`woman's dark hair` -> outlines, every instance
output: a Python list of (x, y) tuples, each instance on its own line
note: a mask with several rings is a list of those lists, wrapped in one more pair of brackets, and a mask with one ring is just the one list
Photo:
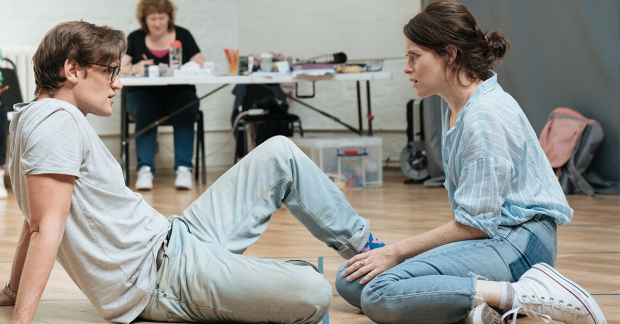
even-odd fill
[(489, 72), (495, 61), (503, 58), (506, 52), (510, 48), (510, 44), (500, 31), (493, 31), (487, 34), (483, 33), (470, 11), (462, 4), (450, 1), (442, 0), (428, 5), (424, 8), (404, 26), (403, 30), (406, 37), (417, 45), (433, 50), (439, 55), (445, 58), (447, 68), (451, 55), (447, 49), (449, 44), (456, 47), (456, 56), (451, 66), (452, 72), (457, 75), (464, 71), (471, 80), (486, 80), (493, 75)]

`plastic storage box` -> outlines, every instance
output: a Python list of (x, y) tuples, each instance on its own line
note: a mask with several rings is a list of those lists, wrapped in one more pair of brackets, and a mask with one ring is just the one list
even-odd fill
[(382, 186), (382, 137), (351, 137), (349, 138), (291, 138), (296, 145), (316, 163), (319, 167), (340, 189), (352, 188), (378, 187)]

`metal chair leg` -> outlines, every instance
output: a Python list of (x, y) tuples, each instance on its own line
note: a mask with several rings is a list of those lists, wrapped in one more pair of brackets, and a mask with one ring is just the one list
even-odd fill
[(206, 167), (207, 161), (206, 157), (205, 148), (204, 131), (202, 131), (201, 138), (201, 144), (202, 164), (202, 183), (205, 184), (207, 183), (207, 178)]
[[(196, 136), (196, 145), (195, 154), (194, 173), (194, 177), (196, 181), (198, 180), (198, 176), (200, 164), (200, 153), (199, 155), (200, 140), (199, 135), (201, 130), (197, 129)], [(200, 121), (198, 121), (198, 127), (200, 127)]]
[[(206, 184), (207, 175), (206, 174), (206, 163), (207, 163), (205, 150), (204, 123), (204, 116), (202, 112), (200, 112), (200, 118), (198, 122), (198, 126), (199, 130), (197, 132), (197, 136), (199, 136), (200, 149), (200, 153), (202, 157), (201, 171), (202, 175), (202, 184)], [(199, 154), (199, 152), (195, 153)]]

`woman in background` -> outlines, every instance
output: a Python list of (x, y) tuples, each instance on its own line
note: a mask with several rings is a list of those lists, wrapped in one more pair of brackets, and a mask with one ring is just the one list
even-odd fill
[[(438, 1), (430, 4), (404, 26), (405, 50), (408, 61), (404, 70), (420, 98), (438, 94), (449, 106), (443, 112), (442, 152), (449, 200), (454, 216), (453, 220), (431, 231), (355, 256), (341, 266), (336, 281), (336, 288), (342, 297), (377, 323), (453, 323), (463, 320), (467, 323), (501, 324), (504, 317), (513, 316), (513, 324), (518, 312), (549, 323), (550, 319), (567, 323), (606, 324), (606, 319), (593, 297), (582, 288), (563, 276), (553, 268), (557, 255), (556, 227), (571, 221), (573, 213), (527, 118), (517, 102), (497, 84), (497, 74), (491, 70), (495, 61), (502, 59), (509, 48), (509, 41), (499, 32), (483, 33), (473, 16), (463, 4), (447, 1)], [(495, 309), (506, 312), (502, 318)]]
[[(170, 0), (142, 0), (138, 3), (136, 15), (141, 27), (128, 36), (128, 49), (121, 61), (122, 74), (131, 75), (139, 74), (146, 65), (163, 63), (169, 64), (169, 50), (171, 42), (177, 40), (182, 43), (182, 65), (192, 60), (202, 66), (204, 59), (194, 39), (188, 30), (174, 24), (175, 12), (176, 8)], [(127, 97), (127, 112), (136, 119), (136, 133), (160, 118), (173, 112), (197, 99), (195, 85), (172, 85), (170, 86), (145, 86), (128, 88)], [(191, 174), (193, 167), (192, 161), (195, 117), (199, 108), (198, 103), (169, 119), (174, 129), (175, 170), (176, 174), (175, 187), (179, 189), (191, 189), (193, 185)], [(153, 186), (153, 177), (155, 173), (155, 155), (157, 144), (157, 126), (136, 137), (136, 148), (138, 176), (135, 187), (139, 190), (150, 190)]]

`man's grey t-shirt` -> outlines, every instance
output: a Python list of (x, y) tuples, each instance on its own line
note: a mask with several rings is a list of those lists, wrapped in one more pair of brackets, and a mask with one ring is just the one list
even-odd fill
[(70, 210), (63, 238), (58, 251), (57, 259), (72, 279), (106, 320), (115, 322), (128, 323), (135, 319), (146, 306), (156, 282), (156, 254), (166, 236), (169, 226), (167, 219), (146, 203), (140, 194), (135, 193), (125, 186), (121, 167), (104, 145), (80, 110), (66, 102), (53, 99), (43, 99), (32, 103), (16, 105), (16, 112), (10, 126), (12, 144), (9, 171), (18, 205), (28, 222), (30, 218), (25, 180), (25, 175), (50, 174), (64, 174), (76, 177)]

